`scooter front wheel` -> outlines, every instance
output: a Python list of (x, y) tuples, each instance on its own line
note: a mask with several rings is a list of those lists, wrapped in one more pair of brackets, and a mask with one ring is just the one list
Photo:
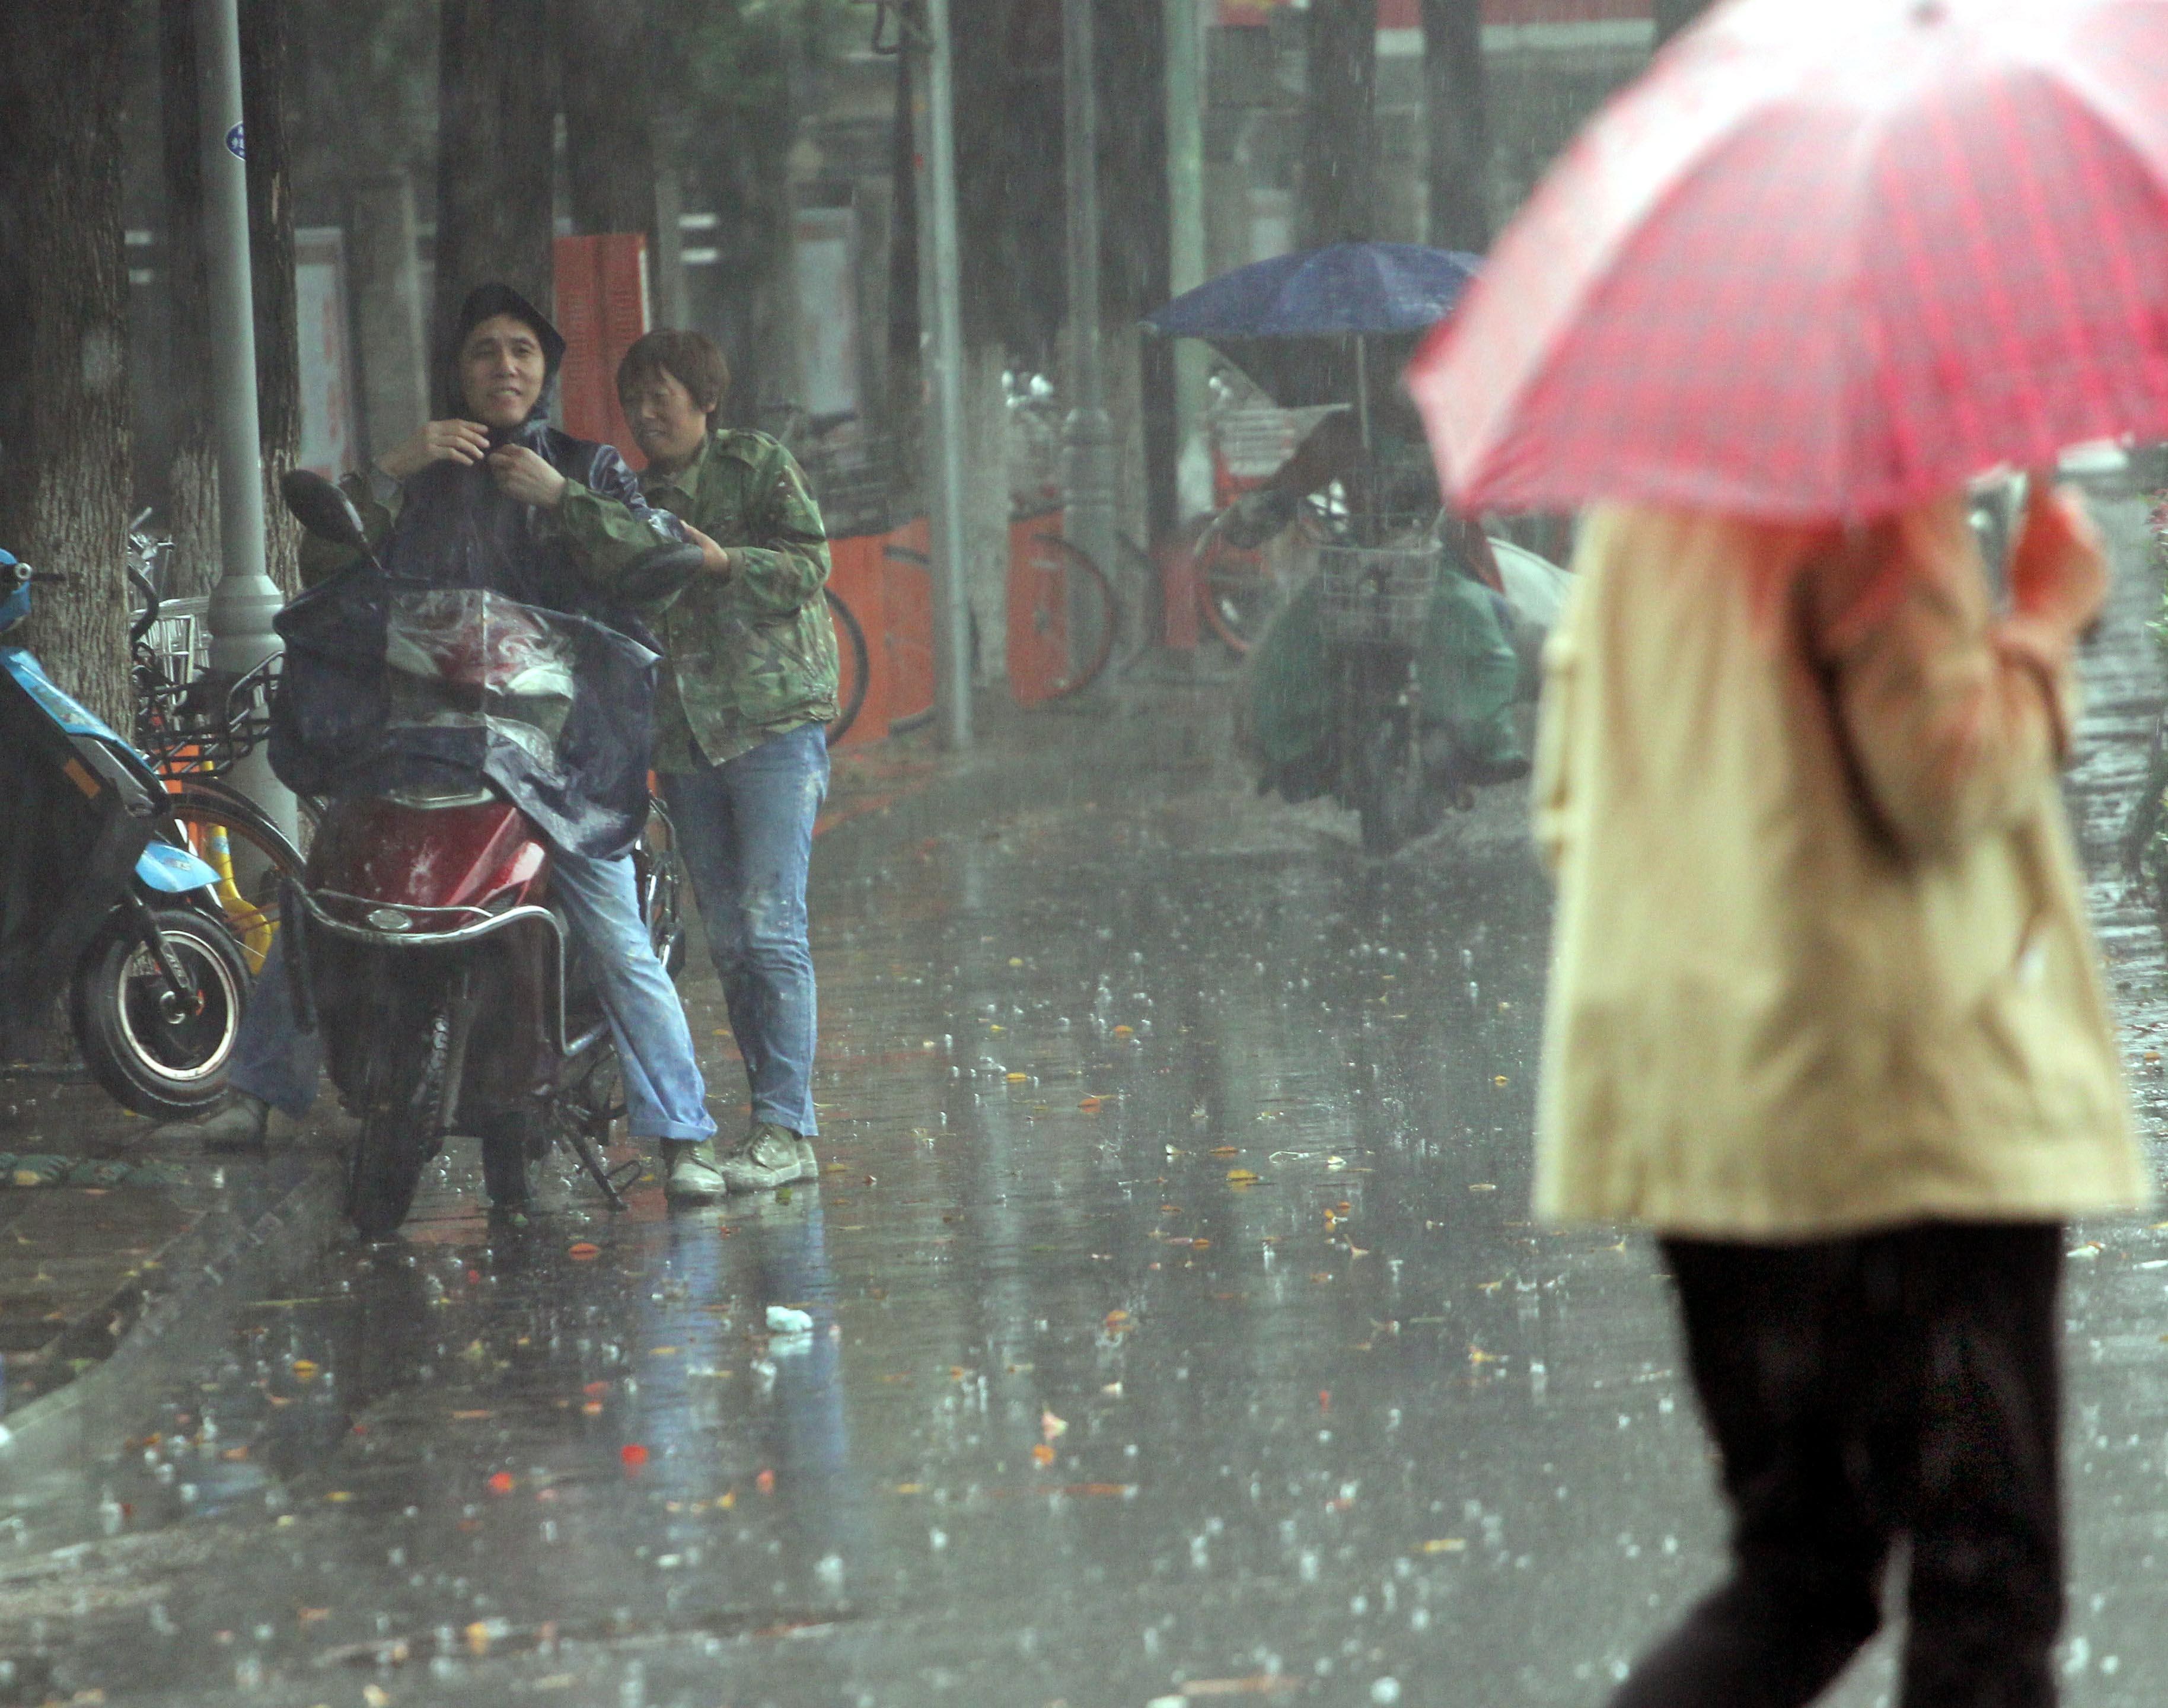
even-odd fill
[(425, 1167), (439, 1146), (438, 1120), (443, 1106), (450, 1031), (449, 1015), (442, 1006), (412, 1003), (391, 981), (380, 993), (378, 1021), (364, 1075), (360, 1128), (349, 1156), (346, 1213), (362, 1238), (378, 1241), (394, 1235), (412, 1208)]
[(222, 1096), (250, 982), (243, 951), (223, 923), (191, 908), (172, 907), (150, 909), (148, 918), (195, 990), (187, 999), (177, 996), (142, 938), (136, 915), (117, 909), (79, 960), (69, 996), (72, 1028), (86, 1065), (97, 1082), (121, 1104), (146, 1116), (171, 1120), (197, 1114)]

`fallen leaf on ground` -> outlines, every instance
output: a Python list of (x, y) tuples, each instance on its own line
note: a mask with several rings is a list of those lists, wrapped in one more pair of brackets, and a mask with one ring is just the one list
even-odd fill
[(1427, 1540), (1421, 1545), (1421, 1551), (1427, 1554), (1465, 1551), (1465, 1540), (1457, 1537), (1446, 1537)]
[(1042, 1444), (1034, 1446), (1032, 1450), (1034, 1461), (1042, 1467), (1050, 1466), (1055, 1462), (1056, 1454), (1051, 1446)]
[(1069, 1426), (1066, 1421), (1055, 1415), (1049, 1409), (1043, 1408), (1041, 1421), (1042, 1435), (1046, 1442), (1050, 1442), (1065, 1432)]
[(646, 1465), (650, 1456), (648, 1450), (640, 1444), (627, 1444), (620, 1448), (620, 1460), (627, 1468), (635, 1470)]
[(589, 1242), (575, 1242), (569, 1249), (568, 1255), (574, 1261), (590, 1261), (598, 1257), (600, 1253), (599, 1247)]

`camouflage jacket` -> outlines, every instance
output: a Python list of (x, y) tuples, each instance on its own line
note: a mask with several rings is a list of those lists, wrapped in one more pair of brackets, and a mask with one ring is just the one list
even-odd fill
[(656, 769), (685, 771), (724, 762), (774, 734), (837, 715), (838, 662), (833, 627), (821, 593), (831, 568), (826, 533), (818, 507), (795, 460), (780, 442), (757, 432), (719, 428), (689, 466), (672, 476), (644, 473), (640, 482), (650, 505), (681, 518), (732, 552), (733, 569), (726, 578), (704, 575), (654, 620), (667, 656), (656, 713)]
[[(346, 475), (338, 484), (355, 505), (371, 545), (388, 552), (386, 568), (459, 585), (490, 586), (513, 596), (555, 608), (588, 609), (567, 582), (606, 585), (609, 574), (656, 544), (681, 537), (675, 524), (648, 505), (632, 472), (614, 447), (572, 438), (537, 419), (508, 438), (535, 451), (567, 478), (563, 498), (553, 512), (535, 511), (501, 494), (484, 471), (447, 462), (433, 463), (401, 484), (372, 466)], [(304, 534), (299, 565), (304, 586), (312, 587), (353, 560), (348, 549)], [(405, 541), (422, 566), (396, 562), (401, 531), (421, 536)]]

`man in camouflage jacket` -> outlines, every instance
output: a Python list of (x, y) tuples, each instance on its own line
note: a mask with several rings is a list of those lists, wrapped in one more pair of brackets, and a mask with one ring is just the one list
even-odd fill
[(721, 353), (699, 333), (656, 331), (635, 342), (618, 370), (619, 394), (648, 465), (640, 478), (649, 504), (677, 516), (705, 551), (702, 575), (652, 620), (666, 653), (656, 710), (655, 764), (706, 931), (752, 1093), (748, 1133), (720, 1158), (725, 1182), (732, 1191), (763, 1190), (816, 1177), (811, 1072), (816, 1043), (816, 1002), (805, 898), (813, 827), (829, 782), (825, 726), (837, 713), (838, 655), (822, 593), (831, 567), (820, 510), (789, 451), (770, 436), (714, 425), (729, 381)]

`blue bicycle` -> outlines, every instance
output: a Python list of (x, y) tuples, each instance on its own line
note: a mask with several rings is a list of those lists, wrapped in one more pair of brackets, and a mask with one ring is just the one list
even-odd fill
[[(221, 1098), (248, 991), (247, 963), (218, 899), (219, 872), (189, 850), (162, 780), (143, 755), (54, 683), (26, 646), (0, 641), (0, 749), (9, 756), (13, 786), (0, 799), (0, 1049), (14, 1060), (44, 1034), (61, 1001), (88, 1071), (120, 1103), (148, 1116), (186, 1116)], [(0, 636), (29, 616), (33, 583), (60, 582), (0, 550)]]

